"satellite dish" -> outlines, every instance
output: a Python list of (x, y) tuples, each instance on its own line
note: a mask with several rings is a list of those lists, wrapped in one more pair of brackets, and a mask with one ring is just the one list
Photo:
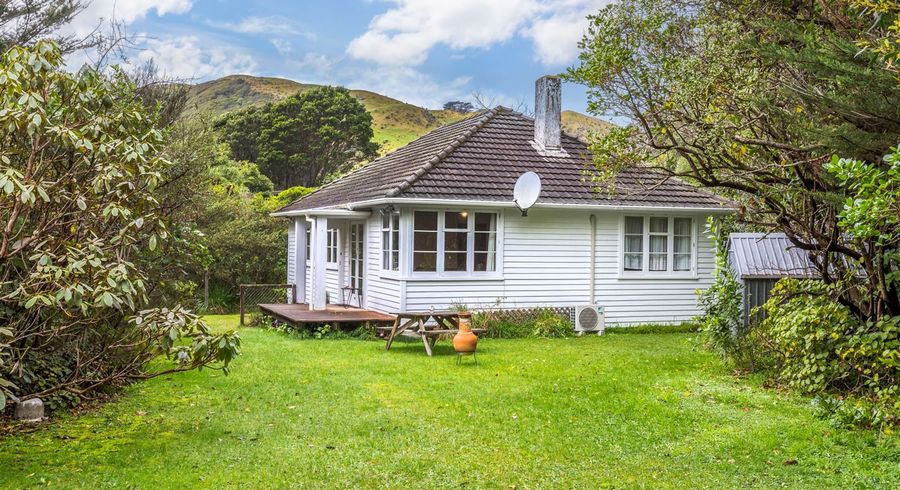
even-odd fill
[(535, 173), (530, 171), (524, 173), (518, 178), (513, 191), (514, 202), (521, 211), (523, 216), (527, 216), (527, 210), (535, 204), (539, 196), (541, 189), (541, 181), (539, 176)]

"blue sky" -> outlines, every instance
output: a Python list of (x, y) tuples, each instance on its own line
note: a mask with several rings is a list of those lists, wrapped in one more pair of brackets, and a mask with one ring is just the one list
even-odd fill
[[(274, 1), (198, 0), (95, 0), (68, 29), (80, 34), (113, 17), (125, 25), (138, 42), (128, 53), (128, 64), (152, 60), (171, 76), (203, 81), (234, 73), (281, 77), (303, 82), (331, 84), (371, 90), (417, 105), (437, 107), (447, 100), (471, 100), (475, 93), (492, 105), (533, 105), (533, 81), (541, 75), (561, 72), (577, 60), (577, 43), (587, 25), (585, 18), (610, 0), (357, 0), (280, 2)], [(586, 112), (585, 88), (567, 83), (563, 97), (564, 108)], [(69, 64), (78, 64), (90, 58), (89, 52), (74, 55)]]

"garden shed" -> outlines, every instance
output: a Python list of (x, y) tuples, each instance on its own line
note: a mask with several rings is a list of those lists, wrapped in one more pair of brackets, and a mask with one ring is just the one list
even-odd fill
[(751, 314), (754, 308), (763, 304), (768, 300), (770, 292), (779, 279), (786, 278), (814, 279), (819, 277), (806, 252), (795, 247), (783, 233), (734, 233), (729, 236), (728, 249), (729, 264), (741, 286), (743, 291), (743, 321), (745, 325), (761, 321), (764, 317), (762, 313)]

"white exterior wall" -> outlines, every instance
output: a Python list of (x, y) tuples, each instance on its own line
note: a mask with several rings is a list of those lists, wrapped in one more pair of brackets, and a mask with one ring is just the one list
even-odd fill
[[(295, 280), (297, 267), (296, 254), (295, 218), (289, 219), (288, 232), (287, 275), (286, 284), (294, 284)], [(290, 302), (291, 298), (289, 293), (287, 301)], [(300, 297), (300, 292), (298, 292), (298, 297)]]
[(650, 323), (672, 323), (688, 321), (701, 313), (697, 306), (697, 289), (705, 289), (712, 284), (715, 270), (715, 254), (713, 241), (704, 234), (706, 215), (694, 215), (697, 276), (692, 279), (666, 279), (662, 278), (642, 279), (619, 278), (620, 217), (624, 214), (601, 214), (597, 213), (597, 303), (606, 307), (606, 317), (608, 322), (629, 324)]
[[(536, 208), (523, 218), (517, 210), (502, 209), (498, 264), (502, 274), (494, 278), (403, 278), (400, 272), (381, 271), (381, 215), (376, 209), (366, 221), (366, 244), (364, 307), (382, 312), (419, 311), (448, 308), (456, 304), (464, 304), (473, 310), (492, 307), (521, 308), (544, 306), (576, 306), (590, 303), (590, 214), (596, 217), (595, 303), (605, 307), (607, 322), (622, 324), (686, 322), (698, 314), (696, 290), (711, 285), (715, 265), (713, 244), (704, 234), (705, 215), (694, 214), (697, 278), (644, 278), (624, 277), (620, 272), (621, 250), (621, 220), (624, 215), (666, 215), (661, 213), (548, 209)], [(404, 209), (401, 221), (401, 271), (411, 259), (410, 242), (411, 209)], [(346, 222), (328, 220), (330, 225), (340, 228), (340, 262), (345, 278), (349, 271), (349, 247)], [(326, 269), (326, 287), (330, 303), (340, 303), (340, 273), (337, 267)], [(289, 252), (288, 277), (295, 277), (296, 264)], [(306, 297), (310, 299), (312, 278), (307, 266)], [(289, 232), (289, 250), (296, 250), (293, 226)]]
[(366, 221), (366, 262), (365, 267), (366, 277), (364, 283), (364, 299), (366, 308), (391, 313), (400, 311), (405, 309), (401, 306), (401, 281), (381, 271), (381, 228), (382, 224), (380, 212), (373, 212), (372, 216)]
[[(505, 210), (503, 236), (502, 280), (460, 279), (406, 280), (406, 311), (448, 308), (454, 304), (464, 304), (473, 309), (490, 307), (519, 308), (542, 306), (570, 306), (590, 304), (590, 211), (534, 209), (524, 218), (515, 210)], [(620, 221), (622, 212), (594, 211), (597, 229), (595, 289), (596, 303), (605, 307), (607, 321), (611, 323), (634, 324), (653, 322), (668, 323), (686, 321), (697, 315), (696, 289), (708, 287), (712, 280), (714, 265), (713, 246), (702, 233), (705, 216), (695, 215), (697, 255), (697, 278), (677, 279), (653, 278), (649, 279), (621, 278), (619, 273)]]
[(305, 293), (304, 298), (312, 298), (312, 277), (310, 264), (308, 259), (306, 262), (306, 268), (305, 275), (306, 273), (305, 289)]

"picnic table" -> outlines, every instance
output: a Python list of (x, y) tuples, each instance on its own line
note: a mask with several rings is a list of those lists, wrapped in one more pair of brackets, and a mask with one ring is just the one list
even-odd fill
[[(444, 335), (455, 334), (459, 332), (459, 311), (445, 310), (443, 311), (409, 312), (395, 313), (395, 321), (391, 327), (382, 327), (381, 330), (385, 331), (387, 336), (386, 350), (389, 350), (394, 339), (402, 333), (411, 331), (422, 338), (426, 353), (429, 357), (433, 355), (432, 347), (439, 336)], [(473, 329), (473, 332), (477, 333), (485, 331), (485, 329)]]

